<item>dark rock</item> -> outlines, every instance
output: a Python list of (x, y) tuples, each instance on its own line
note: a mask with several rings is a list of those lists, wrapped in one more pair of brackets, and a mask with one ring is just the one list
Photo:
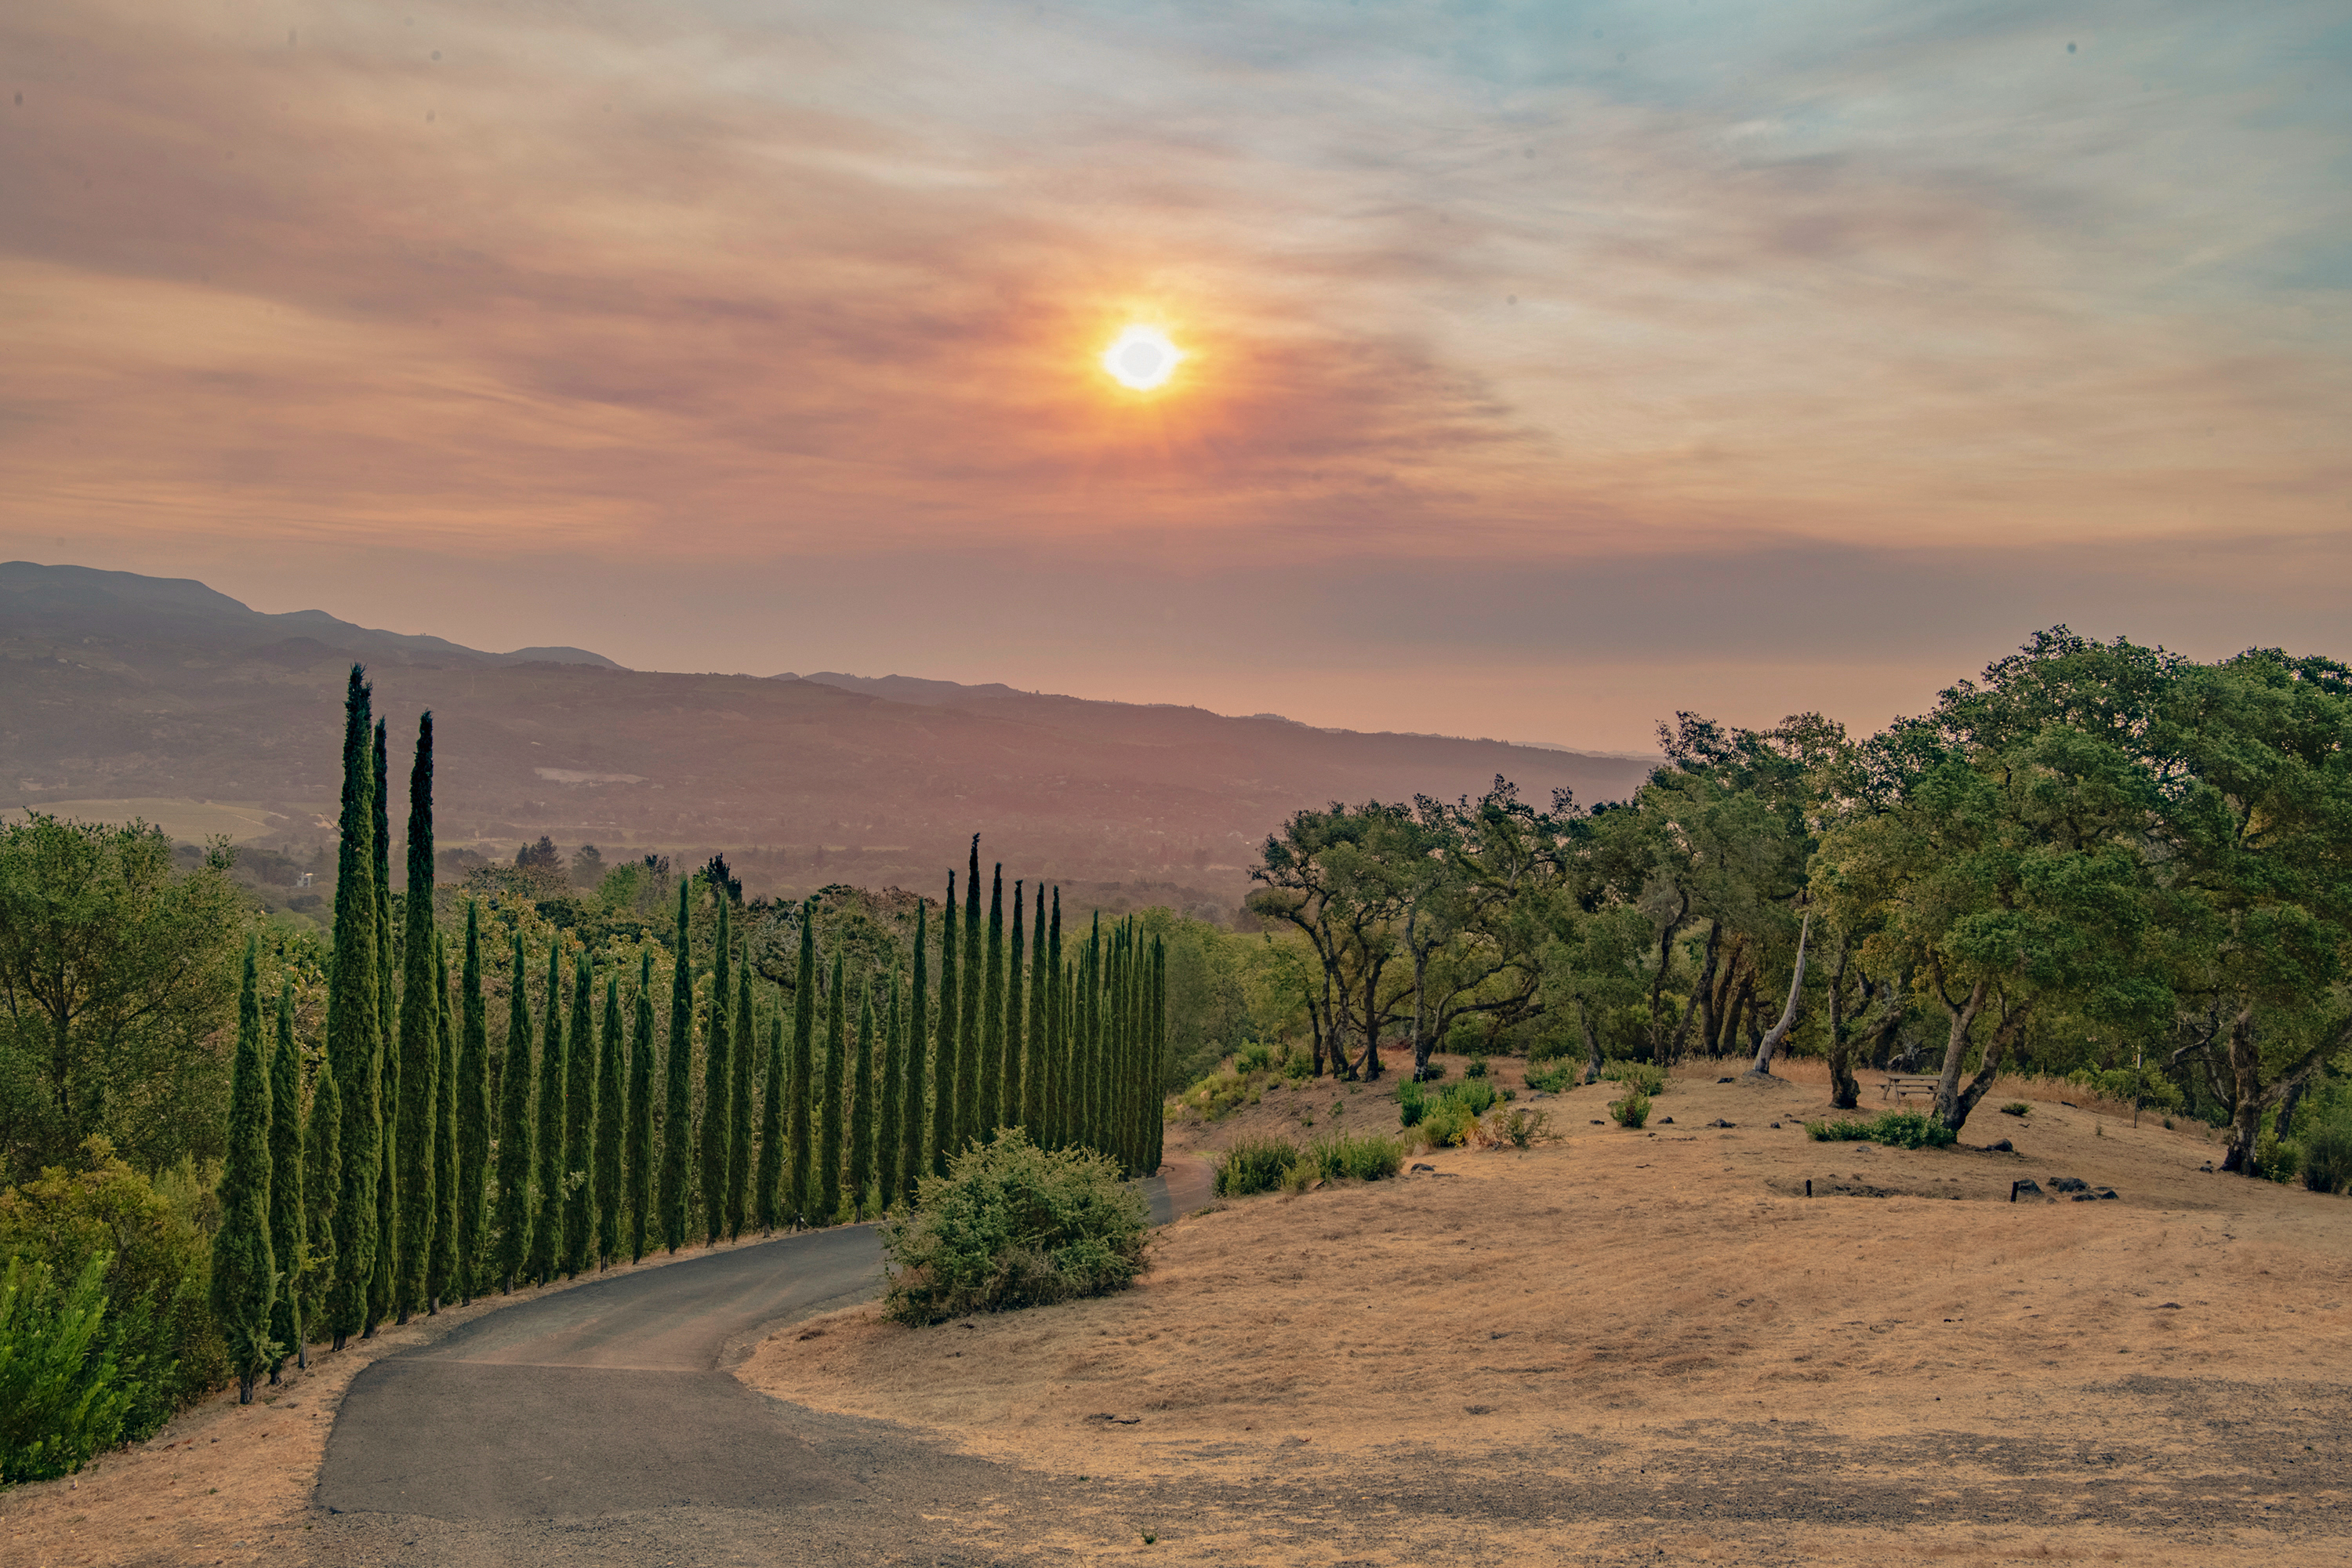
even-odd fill
[(2036, 1197), (2043, 1195), (2043, 1191), (2037, 1183), (2030, 1179), (2013, 1181), (2011, 1197), (2011, 1201), (2014, 1203), (2024, 1197)]
[(2052, 1190), (2063, 1194), (2083, 1193), (2090, 1190), (2089, 1184), (2077, 1178), (2068, 1177), (2055, 1177), (2051, 1184)]
[(1782, 1123), (1779, 1121), (1774, 1121), (1769, 1124), (1771, 1129), (1778, 1130), (1782, 1127)]
[(1410, 1168), (1410, 1173), (1434, 1172), (1435, 1167), (1425, 1163), (1413, 1163)]
[(1470, 1405), (1464, 1407), (1465, 1413), (1474, 1415), (1482, 1415), (1493, 1413), (1493, 1406), (1480, 1405)]
[(1984, 1152), (2015, 1152), (2014, 1146), (2011, 1140), (2001, 1139), (1987, 1146)]
[(1736, 1081), (1736, 1077), (1721, 1077), (1716, 1081), (1719, 1084), (1728, 1084)]
[(1735, 1128), (1736, 1124), (1723, 1119), (1718, 1118), (1707, 1124), (1712, 1128), (1724, 1129)]
[(1660, 1118), (1660, 1125), (1670, 1125), (1674, 1124), (1674, 1119), (1670, 1116)]
[(2119, 1195), (2114, 1189), (2107, 1187), (2101, 1187), (2095, 1195), (2099, 1200), (2119, 1200)]
[(1596, 1125), (1605, 1125), (1604, 1121), (1601, 1119), (1592, 1119), (1590, 1124)]

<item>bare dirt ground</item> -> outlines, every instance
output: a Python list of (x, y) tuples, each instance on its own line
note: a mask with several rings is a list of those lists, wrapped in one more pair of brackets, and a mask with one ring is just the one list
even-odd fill
[[(822, 1410), (891, 1419), (1056, 1483), (1068, 1503), (1045, 1519), (1014, 1506), (965, 1521), (975, 1560), (1385, 1564), (1695, 1562), (1828, 1564), (2059, 1558), (2136, 1563), (2339, 1563), (2352, 1557), (2352, 1207), (2346, 1201), (2198, 1170), (2220, 1152), (2202, 1130), (2059, 1103), (2051, 1086), (1988, 1100), (1955, 1150), (1811, 1142), (1797, 1122), (1826, 1111), (1824, 1081), (1718, 1084), (1706, 1063), (1678, 1077), (1641, 1132), (1597, 1124), (1613, 1085), (1523, 1101), (1549, 1112), (1563, 1139), (1531, 1150), (1422, 1154), (1438, 1173), (1228, 1202), (1161, 1232), (1152, 1272), (1129, 1295), (914, 1331), (858, 1307), (775, 1335), (740, 1370), (755, 1388)], [(1348, 1093), (1325, 1081), (1210, 1126), (1170, 1130), (1173, 1158), (1314, 1114), (1318, 1131), (1393, 1128), (1389, 1087)], [(2065, 1176), (2116, 1189), (2115, 1201), (2010, 1203), (2011, 1183)], [(2037, 1100), (2023, 1120), (1994, 1110), (2007, 1097)]]
[[(0, 1490), (0, 1563), (14, 1568), (142, 1568), (166, 1565), (299, 1562), (307, 1557), (305, 1536), (316, 1524), (311, 1497), (331, 1423), (352, 1378), (373, 1361), (438, 1336), (499, 1308), (632, 1269), (626, 1267), (564, 1284), (483, 1300), (392, 1327), (334, 1353), (314, 1346), (307, 1373), (286, 1367), (281, 1387), (258, 1389), (254, 1405), (239, 1407), (232, 1386), (181, 1414), (152, 1438), (100, 1457), (78, 1476)], [(675, 1259), (657, 1254), (633, 1267), (650, 1269)], [(701, 1256), (706, 1248), (680, 1250), (676, 1260)]]

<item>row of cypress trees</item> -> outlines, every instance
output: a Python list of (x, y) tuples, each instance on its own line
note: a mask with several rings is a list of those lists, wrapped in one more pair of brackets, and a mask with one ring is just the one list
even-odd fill
[[(304, 1120), (290, 983), (277, 1000), (275, 1038), (264, 1043), (254, 952), (247, 955), (212, 1291), (248, 1400), (254, 1379), (323, 1335), (336, 1346), (421, 1310), (688, 1244), (697, 1187), (703, 1240), (862, 1215), (912, 1203), (923, 1174), (943, 1173), (953, 1151), (1015, 1126), (1045, 1145), (1094, 1148), (1138, 1173), (1160, 1163), (1160, 1089), (1166, 1052), (1164, 949), (1130, 921), (1093, 929), (1066, 953), (1059, 895), (1014, 882), (1009, 934), (1000, 864), (982, 927), (975, 835), (960, 917), (952, 872), (941, 923), (937, 994), (929, 974), (929, 907), (919, 905), (910, 974), (849, 974), (841, 951), (820, 983), (814, 900), (804, 906), (788, 1037), (782, 1004), (761, 1011), (734, 925), (731, 889), (720, 889), (709, 1006), (697, 1008), (688, 931), (692, 881), (680, 888), (668, 1030), (657, 1051), (650, 952), (625, 1002), (619, 974), (605, 973), (600, 1028), (592, 958), (579, 955), (566, 982), (561, 937), (549, 945), (541, 1024), (532, 1018), (530, 956), (515, 938), (507, 1037), (493, 1075), (478, 911), (469, 905), (457, 985), (434, 918), (433, 716), (422, 715), (409, 781), (408, 888), (397, 944), (389, 888), (388, 739), (362, 667), (352, 666), (346, 692), (342, 789), (325, 1049)], [(695, 1115), (693, 1044), (702, 1033), (701, 1115)]]

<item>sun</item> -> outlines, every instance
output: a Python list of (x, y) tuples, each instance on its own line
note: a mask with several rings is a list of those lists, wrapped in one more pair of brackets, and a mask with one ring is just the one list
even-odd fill
[(1136, 324), (1125, 327), (1100, 356), (1103, 369), (1123, 386), (1139, 391), (1153, 390), (1167, 383), (1185, 356), (1159, 328)]

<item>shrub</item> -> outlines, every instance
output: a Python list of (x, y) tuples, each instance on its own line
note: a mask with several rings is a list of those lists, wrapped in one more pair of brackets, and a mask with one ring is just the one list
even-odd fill
[(1542, 1111), (1515, 1108), (1488, 1123), (1486, 1129), (1489, 1139), (1496, 1145), (1525, 1149), (1536, 1142), (1550, 1137), (1548, 1116)]
[(1213, 1191), (1217, 1196), (1238, 1196), (1274, 1190), (1283, 1184), (1285, 1172), (1299, 1159), (1297, 1146), (1282, 1138), (1239, 1139), (1215, 1160)]
[(1650, 1098), (1638, 1088), (1633, 1088), (1620, 1100), (1610, 1102), (1608, 1109), (1618, 1124), (1628, 1129), (1638, 1129), (1643, 1126), (1651, 1108)]
[(1465, 1070), (1465, 1078), (1472, 1079), (1483, 1079), (1488, 1077), (1489, 1066), (1487, 1058), (1483, 1054), (1473, 1057)]
[(1445, 1096), (1431, 1102), (1419, 1121), (1419, 1129), (1427, 1146), (1436, 1148), (1458, 1146), (1465, 1142), (1477, 1119), (1475, 1113), (1459, 1100)]
[(1230, 1068), (1223, 1068), (1197, 1079), (1179, 1099), (1184, 1106), (1200, 1113), (1204, 1121), (1214, 1122), (1244, 1104), (1254, 1103), (1253, 1096), (1256, 1093), (1248, 1074)]
[(1401, 1124), (1406, 1128), (1412, 1128), (1421, 1121), (1430, 1102), (1419, 1080), (1408, 1079), (1400, 1085), (1398, 1095)]
[(1444, 1063), (1431, 1061), (1415, 1075), (1417, 1082), (1434, 1083), (1443, 1082), (1447, 1076), (1448, 1070)]
[(1807, 1132), (1813, 1140), (1822, 1142), (1868, 1141), (1900, 1148), (1946, 1147), (1956, 1142), (1957, 1134), (1937, 1119), (1916, 1111), (1890, 1110), (1873, 1120), (1843, 1120), (1804, 1123)]
[(2098, 1069), (2084, 1068), (2068, 1074), (2065, 1081), (2092, 1091), (2095, 1096), (2122, 1104), (2134, 1104), (2164, 1111), (2176, 1111), (2187, 1108), (2184, 1092), (2163, 1073), (2126, 1068)]
[(2305, 1142), (2302, 1177), (2308, 1190), (2338, 1194), (2352, 1187), (2352, 1121), (2337, 1121), (2325, 1123), (2314, 1130)]
[(34, 1181), (0, 1193), (0, 1255), (47, 1264), (56, 1280), (78, 1279), (93, 1258), (108, 1258), (101, 1281), (107, 1310), (99, 1332), (100, 1353), (113, 1356), (120, 1387), (131, 1396), (120, 1436), (126, 1442), (144, 1438), (227, 1376), (227, 1346), (208, 1306), (209, 1244), (203, 1222), (214, 1215), (210, 1173), (188, 1164), (152, 1184), (117, 1156), (104, 1137), (85, 1141), (80, 1170), (49, 1166)]
[(106, 1309), (103, 1278), (111, 1258), (100, 1252), (85, 1264), (69, 1288), (59, 1291), (47, 1263), (12, 1257), (0, 1278), (0, 1486), (68, 1474), (118, 1440), (133, 1397), (122, 1384), (115, 1358), (100, 1332)]
[(1305, 1152), (1325, 1181), (1340, 1180), (1373, 1181), (1395, 1176), (1402, 1166), (1405, 1148), (1399, 1139), (1375, 1134), (1340, 1135), (1318, 1141)]
[(2029, 1117), (2032, 1107), (2027, 1101), (2012, 1101), (2002, 1105), (2000, 1109), (2001, 1113), (2021, 1118)]
[(1253, 1041), (1244, 1044), (1236, 1055), (1235, 1065), (1238, 1071), (1244, 1074), (1269, 1070), (1273, 1065), (1273, 1054), (1270, 1047), (1263, 1042)]
[(1620, 1059), (1607, 1064), (1600, 1076), (1604, 1079), (1620, 1082), (1631, 1092), (1636, 1092), (1645, 1097), (1662, 1094), (1668, 1086), (1668, 1076), (1664, 1069), (1652, 1063)]
[(1311, 1075), (1313, 1063), (1309, 1054), (1291, 1047), (1286, 1047), (1276, 1064), (1281, 1076), (1286, 1080), (1295, 1084), (1304, 1080)]
[(1482, 1116), (1503, 1097), (1491, 1080), (1481, 1079), (1467, 1079), (1461, 1083), (1448, 1086), (1439, 1097), (1444, 1101), (1459, 1105), (1465, 1109), (1473, 1119)]
[(912, 1213), (884, 1224), (882, 1237), (891, 1280), (885, 1312), (898, 1321), (923, 1324), (977, 1310), (1003, 1310), (1108, 1293), (1129, 1287), (1144, 1268), (1150, 1209), (1141, 1195), (1122, 1183), (1117, 1163), (1087, 1150), (1041, 1151), (1015, 1128), (953, 1157), (947, 1175), (924, 1178)]
[(1560, 1093), (1575, 1086), (1581, 1069), (1563, 1060), (1548, 1067), (1530, 1067), (1526, 1075), (1526, 1081), (1530, 1089), (1548, 1093)]

